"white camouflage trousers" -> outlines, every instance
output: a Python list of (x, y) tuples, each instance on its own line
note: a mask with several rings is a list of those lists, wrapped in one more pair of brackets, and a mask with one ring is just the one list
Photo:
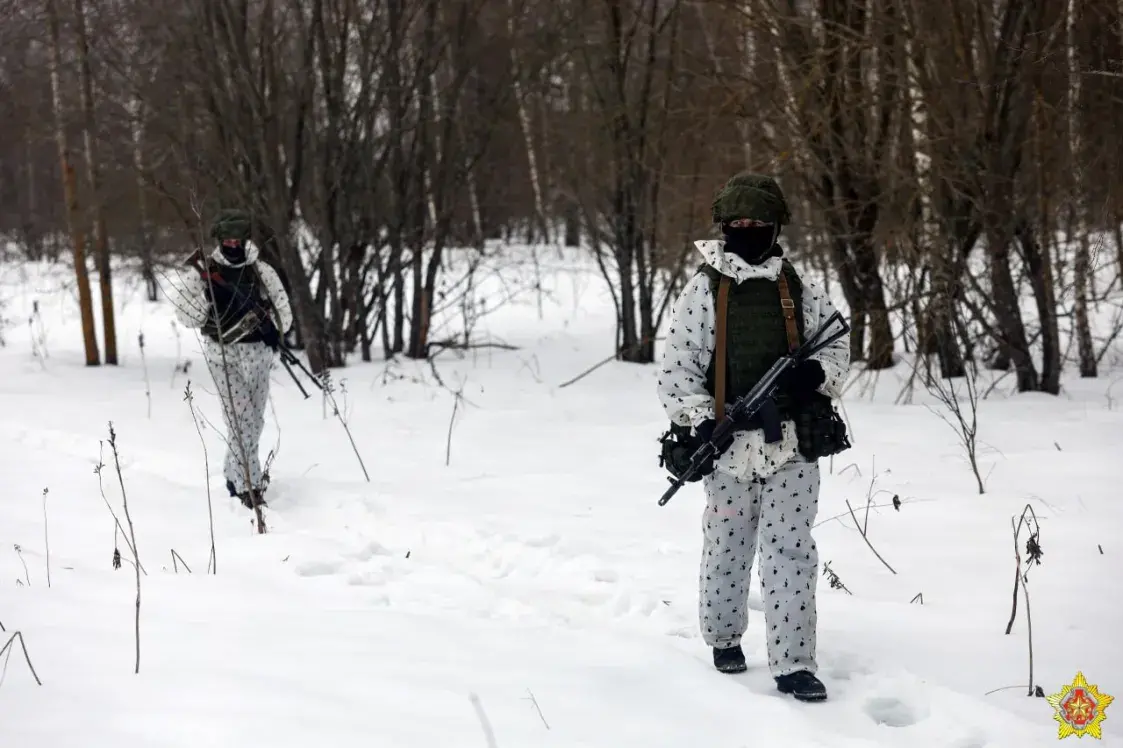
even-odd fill
[[(270, 375), (274, 351), (262, 342), (238, 343), (222, 346), (208, 338), (203, 338), (204, 355), (223, 407), (223, 416), (227, 433), (227, 448), (224, 466), (224, 477), (238, 494), (262, 487), (262, 471), (259, 453), (260, 438), (263, 431), (269, 395)], [(248, 465), (250, 485), (247, 486), (243, 458)]]
[(755, 553), (758, 549), (769, 665), (773, 678), (803, 670), (816, 673), (816, 592), (818, 553), (810, 532), (817, 513), (820, 480), (818, 462), (806, 462), (799, 455), (768, 478), (747, 482), (717, 471), (703, 478), (707, 501), (704, 517), (704, 544), (700, 573), (699, 619), (703, 639), (708, 646), (723, 648), (738, 645), (747, 628), (749, 581)]

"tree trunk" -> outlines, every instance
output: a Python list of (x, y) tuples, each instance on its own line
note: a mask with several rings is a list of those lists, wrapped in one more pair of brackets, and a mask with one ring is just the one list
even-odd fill
[(78, 44), (81, 85), (81, 102), (83, 113), (83, 128), (87, 177), (93, 204), (91, 208), (95, 230), (95, 259), (99, 274), (104, 343), (105, 347), (105, 363), (111, 365), (118, 364), (116, 342), (111, 263), (105, 218), (104, 201), (101, 188), (93, 94), (93, 88), (84, 7), (84, 0), (74, 0), (74, 7)]
[(50, 75), (54, 116), (55, 133), (59, 154), (68, 228), (72, 238), (75, 272), (87, 366), (100, 366), (100, 356), (96, 338), (89, 277), (86, 261), (86, 240), (79, 212), (75, 175), (70, 156), (65, 129), (66, 119), (62, 99), (60, 76), (61, 58), (60, 25), (56, 0), (45, 0), (49, 27)]
[(1041, 391), (1056, 395), (1060, 392), (1061, 351), (1052, 258), (1047, 246), (1043, 248), (1036, 240), (1032, 228), (1028, 222), (1023, 222), (1018, 233), (1037, 307), (1041, 328), (1041, 338), (1043, 355), (1041, 376), (1037, 387)]
[(145, 185), (144, 130), (144, 105), (138, 97), (131, 102), (130, 118), (133, 135), (133, 163), (135, 174), (135, 185), (137, 200), (138, 227), (137, 234), (138, 254), (140, 255), (142, 276), (146, 284), (147, 298), (150, 303), (158, 301), (159, 286), (154, 272), (152, 239), (149, 233), (149, 224), (147, 191)]
[(1098, 366), (1094, 343), (1091, 332), (1088, 307), (1088, 290), (1090, 271), (1090, 255), (1089, 238), (1086, 231), (1080, 229), (1074, 267), (1075, 280), (1074, 289), (1075, 300), (1074, 317), (1078, 347), (1080, 377), (1087, 378), (1095, 378), (1098, 374)]
[(1019, 306), (1019, 301), (1010, 266), (1009, 249), (1009, 234), (993, 228), (988, 230), (987, 247), (989, 254), (990, 277), (997, 325), (1002, 338), (999, 342), (1001, 358), (1006, 356), (1015, 368), (1018, 392), (1038, 391), (1040, 380), (1030, 352), (1026, 333)]

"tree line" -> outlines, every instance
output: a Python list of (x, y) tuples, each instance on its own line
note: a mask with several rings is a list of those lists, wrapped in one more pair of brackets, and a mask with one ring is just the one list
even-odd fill
[[(348, 354), (427, 357), (433, 349), (431, 322), (446, 273), (466, 271), (494, 239), (583, 247), (595, 257), (615, 300), (619, 358), (639, 363), (653, 361), (658, 327), (694, 262), (692, 240), (710, 235), (709, 201), (726, 178), (744, 169), (773, 173), (789, 195), (796, 223), (783, 235), (791, 252), (837, 284), (851, 312), (853, 358), (878, 371), (908, 349), (932, 358), (944, 377), (962, 376), (976, 359), (1013, 373), (1019, 390), (1058, 393), (1069, 333), (1081, 375), (1094, 376), (1114, 337), (1094, 336), (1090, 316), (1116, 296), (1123, 262), (1123, 147), (1111, 129), (1123, 114), (1123, 5), (1116, 0), (361, 0), (185, 0), (170, 7), (138, 0), (0, 0), (0, 231), (29, 258), (73, 258), (89, 364), (116, 363), (110, 258), (134, 261), (146, 276), (150, 299), (186, 249), (207, 244), (208, 218), (221, 207), (244, 207), (262, 221), (258, 243), (280, 264), (291, 286), (298, 338), (314, 370), (343, 365)], [(102, 305), (102, 347), (93, 328), (95, 295)], [(94, 294), (86, 268), (92, 263), (100, 282)]]

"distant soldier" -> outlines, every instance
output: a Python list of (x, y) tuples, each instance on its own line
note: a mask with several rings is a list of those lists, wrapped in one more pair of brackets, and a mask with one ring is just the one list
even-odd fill
[(204, 355), (222, 403), (228, 443), (223, 473), (228, 491), (249, 509), (265, 504), (259, 447), (269, 395), (271, 368), (283, 335), (291, 328), (293, 320), (289, 298), (275, 269), (259, 258), (259, 248), (251, 242), (252, 219), (242, 211), (226, 210), (212, 224), (211, 236), (219, 245), (208, 257), (197, 251), (189, 260), (199, 272), (187, 274), (182, 303), (177, 304), (177, 316), (185, 326), (202, 329)]
[[(702, 479), (707, 501), (700, 575), (700, 628), (718, 671), (733, 673), (747, 669), (740, 641), (746, 630), (750, 570), (758, 548), (769, 666), (779, 690), (807, 702), (826, 699), (826, 688), (816, 676), (816, 590), (818, 555), (811, 531), (817, 511), (819, 488), (818, 457), (846, 447), (830, 442), (838, 437), (838, 429), (818, 427), (828, 422), (849, 370), (849, 340), (846, 335), (789, 372), (773, 408), (739, 425), (731, 447), (704, 470)], [(835, 310), (823, 290), (800, 278), (776, 242), (782, 226), (791, 221), (786, 201), (778, 184), (768, 176), (744, 174), (732, 178), (718, 193), (713, 205), (713, 220), (720, 225), (723, 239), (695, 242), (705, 262), (683, 290), (674, 307), (656, 390), (674, 429), (693, 429), (694, 445), (710, 439), (727, 406), (749, 391), (774, 363), (827, 321)]]

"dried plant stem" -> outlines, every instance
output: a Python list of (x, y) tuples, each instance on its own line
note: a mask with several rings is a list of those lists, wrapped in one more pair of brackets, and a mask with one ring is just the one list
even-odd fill
[(183, 565), (189, 573), (193, 573), (192, 571), (179, 553), (173, 548), (170, 552), (172, 557), (174, 570), (178, 573), (178, 568), (177, 561)]
[[(134, 559), (138, 559), (137, 553), (124, 529), (119, 518), (109, 502), (104, 490), (104, 486), (102, 480), (102, 471), (104, 467), (104, 462), (102, 458), (101, 450), (99, 447), (99, 463), (95, 467), (94, 472), (98, 476), (99, 492), (103, 500), (115, 522), (115, 545), (118, 535), (124, 539), (127, 546), (134, 557)], [(142, 564), (138, 562), (133, 565), (146, 575), (148, 575)]]
[(551, 729), (545, 719), (541, 709), (533, 693), (528, 689), (528, 694), (532, 703), (534, 706), (540, 718), (547, 730)]
[(846, 505), (855, 524), (856, 528), (859, 532), (869, 548), (883, 565), (895, 575), (898, 574), (880, 554), (869, 539), (865, 528), (858, 522), (853, 509), (848, 500), (845, 501)]
[(21, 631), (15, 631), (0, 650), (0, 655), (4, 655), (10, 648), (13, 648), (13, 643), (18, 639), (19, 643), (24, 655), (30, 671), (39, 687), (43, 685), (34, 667), (28, 652), (24, 638)]
[(130, 545), (136, 564), (135, 572), (136, 576), (135, 629), (135, 653), (136, 657), (134, 673), (139, 673), (140, 657), (140, 620), (141, 598), (141, 579), (134, 524), (129, 510), (122, 472), (119, 461), (119, 454), (116, 443), (116, 434), (110, 421), (109, 428), (109, 441), (122, 494), (123, 507), (129, 529)]
[(450, 465), (451, 451), (451, 444), (453, 428), (458, 410), (459, 403), (462, 398), (462, 394), (463, 386), (458, 391), (454, 392), (454, 404), (450, 418), (446, 440), (446, 467)]
[(51, 587), (50, 564), (50, 550), (47, 505), (47, 497), (49, 489), (45, 487), (42, 493), (42, 500), (44, 524), (44, 532), (46, 563), (46, 569), (47, 583), (49, 588)]
[[(334, 388), (329, 375), (325, 372), (322, 382), (325, 399), (330, 402), (335, 416), (339, 421), (343, 427), (366, 480), (369, 484), (370, 477), (347, 422), (346, 418), (341, 411), (334, 397)], [(341, 391), (346, 394), (345, 385), (341, 385)]]
[(151, 419), (152, 404), (150, 378), (146, 361), (145, 350), (145, 341), (143, 331), (138, 336), (138, 342), (145, 384), (145, 393), (147, 401), (147, 417)]
[(203, 436), (199, 419), (194, 407), (193, 394), (190, 381), (187, 382), (184, 400), (188, 403), (190, 412), (203, 448), (205, 472), (205, 482), (207, 497), (208, 519), (210, 538), (210, 547), (208, 563), (208, 573), (217, 574), (217, 566), (212, 497), (210, 485), (209, 457), (205, 440)]
[(29, 588), (31, 585), (29, 575), (29, 571), (26, 562), (22, 556), (22, 550), (19, 544), (14, 545), (14, 549), (24, 569), (25, 573), (25, 578), (26, 584)]
[[(1024, 598), (1026, 610), (1029, 677), (1028, 696), (1034, 696), (1038, 694), (1039, 689), (1035, 689), (1033, 676), (1034, 666), (1034, 657), (1030, 600), (1028, 589), (1028, 566), (1034, 563), (1040, 564), (1041, 551), (1038, 539), (1040, 532), (1040, 527), (1032, 506), (1027, 503), (1019, 519), (1011, 518), (1015, 550), (1016, 570), (1011, 614), (1005, 633), (1010, 635), (1016, 616), (1018, 591), (1020, 586)], [(1025, 562), (1026, 566), (1023, 570), (1023, 561), (1019, 544), (1022, 527), (1028, 528), (1031, 534), (1026, 543), (1026, 552), (1028, 557)]]
[(1030, 600), (1027, 586), (1023, 579), (1021, 586), (1025, 602), (1026, 611), (1027, 629), (1028, 660), (1029, 676), (1028, 696), (1034, 696), (1034, 656), (1032, 626), (1032, 618), (1030, 606)]

